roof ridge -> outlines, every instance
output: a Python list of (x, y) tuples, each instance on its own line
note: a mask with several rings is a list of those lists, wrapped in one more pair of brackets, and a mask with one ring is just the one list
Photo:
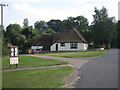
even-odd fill
[(73, 27), (72, 28), (74, 32), (75, 30), (75, 33), (83, 40), (81, 41), (87, 42), (83, 36), (80, 31), (79, 31)]

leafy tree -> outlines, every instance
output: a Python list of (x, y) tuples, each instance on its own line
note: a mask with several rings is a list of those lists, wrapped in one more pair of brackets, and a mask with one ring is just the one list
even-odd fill
[(33, 35), (34, 28), (33, 30), (32, 26), (28, 26), (23, 28), (21, 33), (24, 35), (25, 35), (26, 39), (30, 39), (34, 36), (36, 35), (34, 33)]
[(23, 27), (27, 27), (29, 23), (28, 19), (26, 18), (25, 18), (23, 23)]
[(11, 25), (7, 26), (4, 36), (6, 38), (6, 42), (11, 43), (14, 45), (17, 45), (17, 40), (16, 39), (21, 33), (21, 26), (18, 24), (9, 24)]
[(73, 27), (81, 31), (82, 30), (87, 30), (88, 26), (88, 19), (83, 16), (79, 16), (75, 17), (68, 17), (68, 19), (67, 20), (63, 20), (64, 25), (65, 29), (65, 31), (67, 31)]
[(56, 32), (58, 33), (63, 31), (64, 29), (64, 27), (62, 21), (58, 20), (49, 20), (51, 21), (47, 22), (48, 28), (50, 28)]
[[(21, 36), (20, 38), (17, 39), (22, 43), (23, 42), (23, 46), (21, 45), (22, 51), (24, 53), (29, 49), (32, 43), (33, 40), (32, 39), (36, 35), (34, 34), (34, 29), (32, 28), (32, 26), (27, 26), (27, 27), (25, 27), (22, 29), (22, 32), (21, 32), (22, 35)], [(24, 41), (24, 42), (23, 41)]]
[(106, 48), (110, 48), (111, 44), (111, 40), (113, 39), (115, 30), (115, 23), (114, 25), (115, 18), (114, 17), (110, 17), (109, 19), (108, 15), (107, 10), (104, 6), (103, 8), (99, 10), (100, 9), (95, 8), (95, 15), (93, 15), (94, 20), (92, 24), (93, 24), (93, 33), (92, 31), (93, 35), (94, 43), (97, 44), (95, 45), (99, 47), (103, 45), (101, 44), (104, 44), (108, 47)]
[(68, 17), (67, 20), (63, 20), (64, 27), (64, 31), (69, 31), (72, 27), (76, 28), (75, 25), (74, 18), (72, 17)]
[(52, 34), (57, 33), (55, 31), (49, 28), (46, 30), (47, 35), (48, 34)]
[(36, 21), (34, 24), (35, 29), (38, 29), (40, 34), (41, 31), (45, 32), (47, 27), (47, 25), (45, 21)]

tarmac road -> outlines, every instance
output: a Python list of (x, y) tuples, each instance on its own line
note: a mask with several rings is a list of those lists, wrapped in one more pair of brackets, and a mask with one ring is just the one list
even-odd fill
[(118, 49), (111, 49), (109, 50), (103, 55), (99, 57), (89, 61), (90, 62), (85, 63), (82, 67), (77, 69), (78, 71), (78, 76), (79, 76), (82, 78), (78, 80), (74, 86), (76, 88), (118, 88)]

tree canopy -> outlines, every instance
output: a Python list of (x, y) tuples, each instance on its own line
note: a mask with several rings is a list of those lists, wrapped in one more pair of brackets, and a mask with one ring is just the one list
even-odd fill
[(49, 20), (51, 21), (47, 22), (48, 28), (50, 28), (56, 32), (61, 32), (65, 29), (64, 28), (63, 24), (61, 20)]
[(95, 45), (99, 47), (100, 45), (105, 44), (107, 48), (110, 48), (110, 45), (112, 40), (114, 36), (114, 34), (116, 30), (115, 22), (115, 18), (113, 17), (108, 17), (108, 13), (105, 7), (103, 7), (103, 8), (99, 10), (100, 9), (95, 8), (95, 12), (94, 10), (95, 14), (93, 16), (94, 20), (92, 24), (93, 24), (93, 33), (92, 31), (93, 35), (93, 39), (95, 43)]
[[(92, 41), (94, 42), (94, 46), (97, 47), (102, 47), (103, 44), (105, 44), (106, 48), (110, 48), (110, 46), (115, 47), (119, 47), (120, 49), (120, 42), (119, 44), (120, 36), (118, 35), (120, 32), (120, 21), (118, 22), (117, 23), (114, 17), (109, 17), (107, 9), (104, 7), (100, 8), (102, 9), (97, 9), (95, 6), (93, 17), (93, 21), (91, 25), (89, 25), (88, 19), (83, 16), (72, 17), (72, 16), (67, 18), (62, 21), (58, 19), (57, 20), (53, 19), (47, 22), (43, 21), (44, 20), (36, 21), (34, 24), (34, 28), (33, 26), (29, 26), (29, 22), (27, 18), (26, 17), (23, 21), (23, 27), (22, 27), (18, 24), (12, 24), (8, 25), (4, 30), (4, 27), (0, 27), (3, 31), (3, 35), (4, 37), (3, 42), (4, 50), (7, 50), (7, 43), (11, 43), (14, 45), (18, 45), (20, 50), (20, 53), (26, 53), (28, 49), (29, 49), (33, 42), (35, 40), (41, 36), (39, 35), (46, 34), (51, 34), (65, 32), (69, 32), (69, 30), (73, 27), (77, 29), (81, 32), (88, 42), (88, 44)], [(119, 41), (118, 43), (116, 42)]]

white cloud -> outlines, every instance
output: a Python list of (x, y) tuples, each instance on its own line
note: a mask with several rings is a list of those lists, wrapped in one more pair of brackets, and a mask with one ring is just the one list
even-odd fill
[[(35, 21), (43, 20), (48, 21), (52, 19), (58, 19), (63, 20), (70, 16), (76, 17), (77, 16), (82, 15), (86, 17), (86, 19), (87, 17), (90, 23), (94, 20), (93, 19), (92, 14), (94, 14), (94, 9), (95, 5), (98, 9), (101, 9), (103, 5), (104, 6), (108, 9), (109, 16), (115, 16), (117, 20), (118, 16), (118, 9), (117, 11), (118, 5), (118, 0), (108, 0), (110, 1), (106, 0), (105, 1), (101, 0), (58, 0), (60, 1), (55, 0), (51, 0), (51, 2), (55, 3), (54, 2), (54, 1), (57, 2), (69, 2), (69, 3), (71, 2), (73, 6), (69, 7), (65, 8), (67, 7), (59, 7), (55, 6), (55, 8), (47, 6), (46, 8), (46, 6), (42, 7), (41, 6), (37, 7), (33, 7), (28, 3), (27, 3), (28, 1), (31, 2), (42, 2), (46, 1), (45, 2), (49, 1), (49, 0), (24, 0), (24, 2), (21, 2), (21, 0), (9, 0), (10, 1), (8, 2), (13, 1), (15, 2), (11, 3), (11, 6), (7, 6), (13, 11), (8, 11), (6, 7), (5, 14), (10, 14), (10, 12), (14, 12), (17, 14), (13, 16), (16, 16), (16, 19), (12, 19), (8, 21), (6, 21), (7, 25), (12, 22), (12, 23), (15, 22), (21, 24), (19, 25), (23, 25), (23, 20), (24, 18), (28, 18), (28, 19), (30, 23), (30, 25), (33, 25)], [(9, 1), (7, 0), (5, 0), (7, 1)]]

